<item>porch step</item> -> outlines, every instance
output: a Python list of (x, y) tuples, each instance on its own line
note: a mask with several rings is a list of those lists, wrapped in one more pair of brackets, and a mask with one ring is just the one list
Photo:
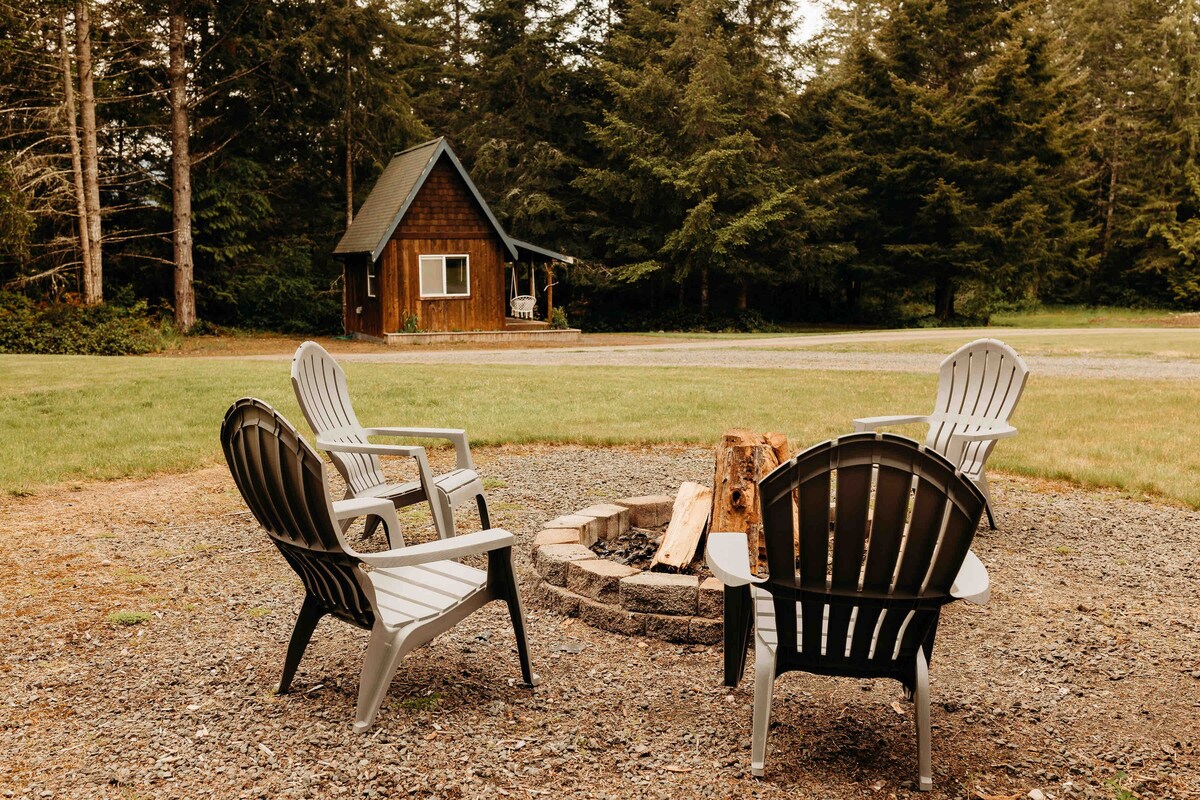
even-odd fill
[(549, 323), (543, 321), (519, 319), (510, 317), (505, 318), (505, 330), (512, 331), (541, 330), (545, 330), (550, 328)]

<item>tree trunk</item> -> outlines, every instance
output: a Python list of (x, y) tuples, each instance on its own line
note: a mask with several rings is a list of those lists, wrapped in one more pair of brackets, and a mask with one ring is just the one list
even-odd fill
[(862, 289), (861, 282), (850, 277), (844, 279), (844, 291), (847, 314), (852, 316), (857, 312)]
[(90, 269), (92, 262), (88, 222), (86, 194), (83, 175), (79, 134), (76, 119), (77, 112), (74, 91), (72, 69), (67, 37), (65, 12), (60, 12), (59, 20), (60, 28), (59, 46), (64, 88), (64, 105), (74, 182), (81, 262), (81, 271), (84, 297), (90, 296)]
[(1103, 233), (1101, 258), (1106, 258), (1110, 250), (1115, 220), (1115, 212), (1118, 190), (1119, 151), (1120, 147), (1119, 135), (1114, 131), (1113, 151), (1110, 167), (1110, 175), (1105, 206), (1105, 219)]
[(707, 268), (702, 268), (700, 274), (701, 281), (700, 290), (700, 311), (703, 316), (707, 316), (709, 307), (709, 273)]
[(747, 536), (751, 568), (760, 572), (766, 565), (766, 548), (762, 530), (762, 521), (757, 482), (790, 456), (786, 436), (779, 433), (759, 434), (749, 429), (738, 428), (725, 431), (716, 450), (711, 530), (726, 532), (745, 532)]
[[(344, 117), (346, 152), (345, 157), (345, 223), (348, 230), (353, 221), (354, 209), (353, 158), (352, 113), (353, 106), (352, 95), (353, 88), (351, 66), (351, 58), (349, 48), (349, 36), (347, 36), (345, 59), (345, 112)], [(348, 10), (350, 4), (347, 0)]]
[(553, 324), (553, 266), (548, 263), (544, 266), (546, 279), (546, 321)]
[(80, 111), (82, 131), (81, 153), (89, 258), (84, 268), (84, 302), (89, 305), (103, 303), (102, 260), (102, 235), (101, 228), (96, 108), (91, 41), (90, 0), (77, 0), (75, 8), (76, 38), (76, 57), (78, 65), (80, 93)]
[(183, 0), (171, 0), (169, 7), (169, 55), (168, 72), (171, 125), (172, 166), (175, 324), (180, 331), (187, 333), (196, 323), (191, 203), (191, 188), (187, 91), (187, 69), (185, 53), (186, 23)]
[(462, 47), (462, 18), (463, 14), (462, 5), (462, 0), (454, 0), (453, 7), (454, 26), (453, 39), (453, 60), (456, 66), (461, 68), (463, 66)]
[(936, 318), (941, 322), (947, 322), (953, 319), (955, 314), (954, 308), (955, 290), (954, 282), (950, 277), (938, 276), (935, 280), (935, 296), (934, 301)]
[(746, 311), (748, 307), (748, 287), (747, 283), (744, 279), (739, 281), (737, 303), (737, 309), (740, 311)]

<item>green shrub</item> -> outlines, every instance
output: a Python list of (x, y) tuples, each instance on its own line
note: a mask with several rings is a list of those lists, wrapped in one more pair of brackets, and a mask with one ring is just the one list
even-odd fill
[(22, 294), (0, 291), (0, 353), (115, 355), (140, 354), (162, 350), (166, 345), (171, 331), (150, 314), (144, 300), (127, 307), (113, 305), (83, 306), (63, 302), (37, 303)]
[(550, 322), (551, 329), (566, 329), (570, 327), (568, 321), (564, 308), (558, 307), (553, 309)]

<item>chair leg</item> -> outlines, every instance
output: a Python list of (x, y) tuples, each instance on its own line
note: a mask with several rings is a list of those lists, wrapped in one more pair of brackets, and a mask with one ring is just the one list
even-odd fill
[(751, 774), (757, 777), (763, 777), (765, 757), (775, 675), (775, 656), (764, 647), (756, 646), (755, 683), (752, 729), (752, 753)]
[(923, 648), (918, 650), (916, 656), (916, 673), (915, 694), (919, 781), (918, 787), (922, 791), (932, 790), (930, 707), (928, 667)]
[(482, 493), (476, 496), (476, 501), (480, 518), (482, 530), (487, 530), (491, 528), (489, 513), (485, 496)]
[(359, 733), (365, 732), (373, 723), (389, 687), (397, 665), (405, 653), (403, 633), (390, 633), (377, 621), (372, 629), (361, 673), (354, 730)]
[(723, 641), (724, 653), (724, 685), (734, 687), (739, 684), (744, 673), (752, 625), (753, 604), (749, 585), (739, 587), (724, 587), (724, 627)]
[(985, 499), (985, 508), (986, 514), (991, 531), (997, 529), (994, 518), (990, 493), (990, 488), (985, 473), (981, 472), (972, 480), (981, 491)]
[[(456, 535), (454, 509), (449, 497), (446, 493), (438, 491), (435, 501), (438, 505), (438, 510), (440, 510), (440, 515), (435, 513), (435, 525), (438, 529), (439, 538), (446, 539)], [(442, 517), (440, 523), (437, 518), (438, 516)]]
[(325, 612), (318, 601), (311, 595), (306, 595), (295, 624), (286, 655), (284, 667), (276, 692), (280, 694), (287, 693), (296, 671), (317, 624)]
[(529, 687), (537, 686), (540, 682), (540, 677), (532, 673), (531, 665), (529, 657), (523, 606), (520, 600), (511, 547), (492, 551), (488, 557), (488, 585), (494, 592), (504, 598), (508, 606), (514, 630), (523, 680)]
[(378, 515), (368, 515), (365, 520), (364, 531), (364, 538), (370, 538), (378, 526), (382, 525), (390, 539), (391, 532), (386, 530), (386, 525)]

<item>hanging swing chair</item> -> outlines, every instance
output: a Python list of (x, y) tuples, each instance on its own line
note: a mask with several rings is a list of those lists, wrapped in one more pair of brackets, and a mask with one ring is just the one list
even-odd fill
[[(517, 268), (515, 264), (512, 271), (511, 292), (510, 305), (513, 317), (519, 319), (533, 319), (537, 298), (533, 295), (518, 295)], [(531, 291), (537, 291), (533, 279), (533, 268), (531, 264), (530, 283)]]

